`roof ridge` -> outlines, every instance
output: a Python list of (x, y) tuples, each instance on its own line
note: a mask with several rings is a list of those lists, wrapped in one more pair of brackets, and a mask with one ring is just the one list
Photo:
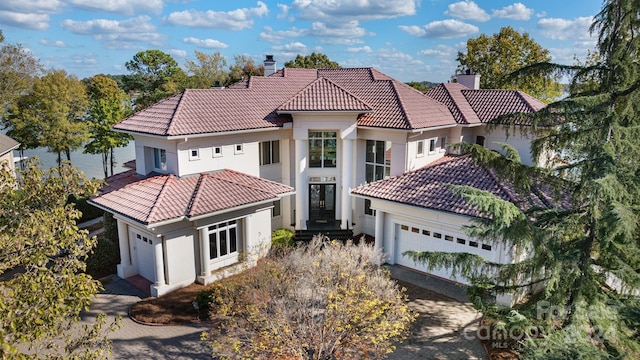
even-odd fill
[(399, 107), (400, 107), (402, 111), (404, 116), (403, 116), (406, 128), (411, 129), (412, 127), (408, 117), (407, 109), (406, 108), (402, 97), (394, 81), (386, 80), (384, 81), (388, 81), (391, 85), (394, 92), (399, 101)]
[(169, 180), (173, 180), (174, 176), (173, 174), (168, 174), (157, 196), (156, 195), (156, 199), (145, 220), (149, 223), (149, 219), (151, 219), (159, 207), (159, 205), (165, 193), (165, 189), (169, 188), (168, 187)]
[[(446, 87), (443, 82), (443, 87), (447, 93), (450, 97), (453, 104), (464, 120), (467, 124), (471, 123), (464, 112), (460, 109), (460, 106), (459, 106), (457, 101), (452, 97), (451, 93), (447, 87)], [(475, 110), (468, 101), (463, 92), (463, 91), (467, 89), (459, 89), (460, 93), (471, 109), (476, 115), (476, 117), (478, 117), (476, 112)]]
[(531, 112), (536, 112), (536, 111), (526, 98), (523, 95), (524, 91), (523, 93), (521, 90), (515, 90), (516, 94), (526, 105)]
[[(484, 171), (487, 172), (496, 183), (499, 187), (507, 196), (510, 200), (511, 204), (512, 203), (522, 210), (520, 206), (519, 206), (522, 202), (515, 198), (510, 190), (506, 188), (506, 187), (503, 183), (494, 172), (493, 170), (481, 164), (479, 164)], [(515, 188), (514, 191), (515, 193)]]
[[(171, 135), (171, 131), (174, 129), (175, 125), (175, 120), (178, 116), (178, 112), (182, 109), (183, 105), (183, 98), (186, 93), (189, 89), (184, 89), (183, 91), (179, 93), (179, 99), (177, 104), (172, 114), (170, 123), (166, 131), (166, 135)], [(167, 98), (168, 99), (171, 97)]]
[(200, 174), (198, 178), (198, 180), (193, 190), (192, 195), (186, 208), (185, 213), (188, 216), (190, 214), (196, 198), (201, 187), (202, 182), (204, 177), (204, 174)]

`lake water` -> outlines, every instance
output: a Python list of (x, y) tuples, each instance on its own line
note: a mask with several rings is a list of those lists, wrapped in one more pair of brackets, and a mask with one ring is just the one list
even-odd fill
[[(102, 160), (100, 154), (83, 154), (82, 150), (71, 152), (71, 164), (76, 167), (81, 171), (89, 178), (96, 178), (103, 179), (104, 175), (102, 167)], [(133, 140), (125, 148), (117, 148), (114, 150), (116, 166), (114, 168), (114, 173), (122, 172), (130, 169), (121, 166), (126, 162), (135, 159), (135, 144)], [(36, 155), (45, 169), (57, 166), (57, 154), (48, 152), (46, 148), (38, 148), (24, 151), (24, 156), (30, 158)], [(14, 158), (20, 156), (19, 151), (14, 151)], [(62, 157), (63, 161), (67, 159), (63, 153)]]

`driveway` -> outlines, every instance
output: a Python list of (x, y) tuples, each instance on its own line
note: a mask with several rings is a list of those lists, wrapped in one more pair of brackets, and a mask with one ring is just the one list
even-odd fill
[[(420, 316), (413, 325), (410, 338), (398, 345), (396, 351), (390, 355), (388, 359), (486, 359), (486, 353), (478, 340), (465, 335), (465, 327), (467, 334), (474, 334), (480, 315), (469, 303), (457, 301), (465, 299), (464, 291), (457, 287), (447, 283), (442, 284), (437, 280), (396, 267), (391, 267), (392, 276), (399, 280), (402, 286), (406, 287), (412, 309), (419, 312)], [(111, 320), (118, 315), (122, 316), (123, 327), (110, 335), (113, 342), (113, 359), (212, 359), (209, 349), (200, 339), (201, 332), (207, 328), (200, 326), (146, 326), (135, 323), (126, 315), (130, 306), (145, 296), (141, 291), (129, 283), (114, 276), (115, 280), (106, 284), (105, 289), (92, 304), (92, 309), (86, 316), (94, 317), (97, 312), (105, 312)]]

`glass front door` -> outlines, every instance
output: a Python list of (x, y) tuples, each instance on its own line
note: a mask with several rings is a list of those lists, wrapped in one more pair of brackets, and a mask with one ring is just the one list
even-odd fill
[(309, 214), (309, 219), (313, 221), (322, 220), (335, 220), (335, 184), (309, 184), (309, 205), (310, 209)]

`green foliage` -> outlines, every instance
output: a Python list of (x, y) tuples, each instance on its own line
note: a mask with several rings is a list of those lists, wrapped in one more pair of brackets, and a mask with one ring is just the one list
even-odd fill
[(106, 318), (100, 315), (95, 323), (81, 328), (79, 324), (81, 310), (86, 310), (100, 288), (100, 283), (84, 273), (86, 266), (84, 260), (95, 246), (96, 240), (88, 238), (87, 231), (78, 229), (76, 222), (80, 216), (79, 211), (66, 201), (69, 195), (87, 196), (95, 193), (100, 183), (84, 179), (83, 175), (67, 164), (45, 171), (40, 168), (35, 160), (31, 160), (24, 171), (19, 171), (19, 183), (5, 166), (0, 172), (0, 274), (0, 327), (0, 355), (4, 358), (30, 358), (72, 359), (83, 358), (108, 358), (110, 345), (103, 332), (113, 329), (113, 324), (106, 326)]
[(226, 60), (219, 51), (211, 54), (207, 54), (194, 50), (196, 60), (189, 60), (186, 62), (186, 66), (188, 74), (192, 75), (190, 79), (190, 87), (195, 88), (200, 88), (204, 89), (209, 88), (217, 84), (226, 85), (228, 81), (229, 74), (226, 70), (227, 65)]
[(264, 69), (263, 65), (256, 66), (253, 60), (244, 55), (235, 55), (234, 58), (234, 64), (229, 67), (229, 83), (234, 83), (240, 80), (248, 78), (250, 76), (260, 76), (264, 75)]
[(113, 175), (114, 167), (114, 148), (123, 147), (127, 145), (132, 138), (130, 135), (112, 130), (113, 126), (131, 112), (130, 104), (130, 98), (120, 89), (115, 81), (105, 76), (97, 75), (90, 80), (88, 85), (89, 103), (88, 120), (91, 137), (90, 141), (84, 145), (84, 153), (101, 154), (104, 174), (105, 179), (109, 174)]
[(427, 81), (418, 82), (414, 81), (410, 81), (412, 82), (407, 82), (406, 84), (420, 91), (420, 92), (424, 92), (437, 84)]
[[(5, 112), (15, 101), (19, 97), (30, 90), (34, 80), (40, 73), (41, 67), (38, 61), (31, 56), (31, 54), (23, 49), (21, 45), (4, 43), (5, 39), (0, 29), (0, 120), (4, 120)], [(2, 123), (6, 126), (8, 124)]]
[(117, 222), (114, 218), (113, 214), (105, 211), (103, 214), (103, 219), (104, 235), (105, 239), (114, 243), (119, 244), (119, 238), (117, 226)]
[(321, 69), (327, 69), (342, 68), (339, 64), (329, 59), (325, 54), (312, 52), (310, 55), (303, 56), (298, 54), (295, 59), (285, 62), (284, 66), (288, 68), (298, 68)]
[(459, 52), (456, 59), (459, 63), (457, 71), (463, 73), (468, 69), (481, 75), (480, 82), (481, 88), (494, 89), (516, 89), (521, 90), (543, 101), (548, 103), (558, 98), (561, 94), (562, 86), (558, 83), (559, 78), (550, 72), (513, 78), (506, 76), (519, 69), (529, 65), (552, 60), (548, 50), (544, 49), (526, 33), (522, 34), (509, 26), (501, 28), (500, 32), (491, 36), (483, 34), (476, 38), (467, 39), (467, 53)]
[(213, 284), (210, 289), (199, 296), (199, 303), (209, 304), (210, 315), (215, 325), (204, 337), (213, 349), (213, 355), (220, 358), (241, 359), (249, 358), (264, 359), (282, 358), (337, 359), (383, 358), (394, 349), (393, 343), (404, 339), (415, 316), (409, 309), (402, 291), (385, 270), (379, 266), (381, 255), (365, 244), (357, 245), (323, 241), (317, 237), (306, 246), (297, 248), (283, 258), (270, 259), (238, 275)]
[(68, 202), (72, 204), (81, 213), (81, 217), (78, 222), (83, 222), (98, 218), (102, 216), (104, 212), (94, 206), (87, 203), (88, 197), (78, 197), (72, 194), (68, 198)]
[(272, 232), (271, 241), (271, 247), (272, 251), (277, 252), (282, 251), (293, 248), (295, 245), (294, 237), (294, 233), (288, 229), (282, 228), (276, 230)]
[(64, 70), (50, 70), (44, 76), (35, 80), (31, 91), (21, 96), (10, 110), (10, 115), (6, 123), (8, 130), (7, 134), (21, 143), (23, 148), (47, 147), (49, 151), (58, 154), (58, 163), (61, 164), (61, 154), (65, 152), (66, 158), (69, 162), (71, 150), (79, 149), (88, 138), (88, 130), (83, 118), (87, 111), (88, 101), (85, 86), (75, 76), (69, 75)]
[(86, 258), (86, 272), (96, 278), (100, 278), (116, 272), (116, 265), (120, 263), (120, 255), (118, 241), (115, 242), (109, 239), (105, 236), (102, 235), (97, 237), (97, 243), (94, 249)]

